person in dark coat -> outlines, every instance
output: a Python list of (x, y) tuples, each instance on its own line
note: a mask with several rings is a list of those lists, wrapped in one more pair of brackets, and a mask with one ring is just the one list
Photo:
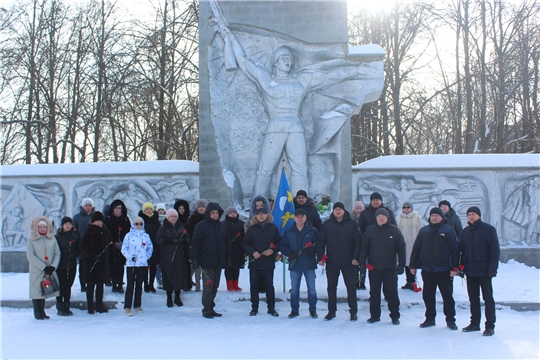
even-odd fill
[(481, 310), (480, 303), (480, 288), (485, 305), (485, 316), (486, 318), (484, 336), (493, 336), (496, 318), (495, 303), (493, 296), (492, 278), (496, 276), (500, 257), (500, 248), (497, 234), (495, 228), (489, 224), (481, 221), (481, 212), (478, 207), (474, 206), (467, 209), (468, 226), (463, 230), (460, 243), (461, 257), (461, 263), (464, 267), (464, 272), (467, 277), (467, 289), (469, 297), (471, 316), (470, 324), (461, 330), (465, 332), (480, 331)]
[(295, 224), (287, 229), (282, 237), (280, 244), (280, 250), (289, 260), (289, 268), (291, 280), (291, 312), (288, 317), (293, 318), (299, 316), (299, 301), (300, 287), (302, 275), (305, 277), (308, 293), (309, 315), (314, 319), (319, 318), (316, 311), (317, 295), (315, 284), (315, 271), (317, 267), (316, 254), (316, 247), (317, 239), (319, 234), (316, 228), (307, 222), (306, 210), (300, 208), (295, 210), (294, 219)]
[(116, 199), (111, 203), (108, 215), (104, 222), (111, 235), (114, 242), (114, 247), (113, 252), (116, 258), (114, 263), (111, 268), (112, 292), (124, 293), (123, 284), (124, 272), (124, 268), (126, 261), (125, 257), (121, 254), (122, 243), (125, 236), (130, 230), (132, 226), (127, 214), (127, 209), (123, 201)]
[(160, 248), (161, 256), (161, 261), (160, 265), (162, 273), (163, 287), (167, 294), (167, 307), (173, 307), (173, 301), (172, 296), (173, 290), (175, 295), (174, 303), (178, 306), (183, 306), (180, 296), (181, 291), (184, 287), (184, 283), (186, 278), (184, 273), (186, 269), (184, 251), (184, 243), (189, 240), (189, 234), (182, 223), (178, 222), (178, 215), (177, 211), (173, 209), (169, 209), (166, 213), (166, 218), (157, 233), (157, 243)]
[(358, 275), (358, 271), (361, 236), (357, 223), (353, 220), (345, 209), (344, 203), (336, 202), (333, 206), (333, 211), (329, 219), (324, 222), (317, 243), (317, 257), (320, 266), (324, 266), (323, 256), (327, 254), (326, 267), (328, 298), (328, 313), (325, 317), (325, 321), (329, 321), (336, 317), (337, 305), (337, 288), (340, 271), (342, 275), (347, 289), (347, 297), (351, 321), (357, 321), (357, 310), (356, 283)]
[(191, 259), (194, 267), (201, 269), (203, 276), (204, 284), (202, 298), (202, 303), (203, 307), (202, 312), (203, 317), (210, 319), (223, 316), (214, 310), (215, 304), (215, 299), (220, 282), (221, 270), (229, 266), (232, 259), (232, 254), (227, 226), (220, 219), (224, 211), (217, 203), (210, 202), (206, 208), (206, 219), (197, 224), (194, 231), (191, 248)]
[[(84, 198), (81, 202), (80, 211), (73, 216), (73, 226), (76, 230), (79, 237), (83, 234), (87, 227), (90, 222), (91, 217), (95, 210), (93, 200), (90, 198)], [(84, 272), (83, 270), (84, 266), (83, 264), (84, 258), (81, 254), (78, 259), (79, 263), (79, 280), (81, 288), (81, 292), (86, 292), (86, 281), (84, 278)]]
[(458, 239), (460, 240), (463, 227), (462, 226), (461, 220), (452, 207), (450, 202), (446, 200), (439, 201), (438, 207), (443, 211), (444, 216), (446, 220), (446, 225), (452, 227), (456, 233)]
[[(184, 243), (184, 250), (185, 262), (186, 268), (184, 273), (186, 278), (184, 284), (183, 291), (191, 291), (192, 287), (192, 265), (190, 259), (190, 254), (189, 249), (191, 244), (189, 240)], [(190, 216), (189, 204), (186, 200), (180, 199), (174, 203), (174, 209), (177, 210), (179, 217), (177, 221), (184, 225), (185, 228), (187, 228), (187, 224)]]
[[(197, 224), (205, 219), (206, 213), (206, 208), (209, 202), (205, 199), (198, 199), (195, 204), (196, 211), (189, 217), (187, 225), (187, 229), (190, 235), (193, 236), (194, 229)], [(201, 270), (198, 268), (196, 268), (191, 265), (190, 281), (192, 281), (193, 275), (195, 273), (195, 286), (197, 292), (201, 290)]]
[(60, 289), (60, 296), (56, 297), (57, 303), (57, 314), (60, 316), (70, 316), (74, 314), (70, 309), (71, 288), (75, 280), (77, 265), (77, 258), (80, 256), (81, 252), (79, 248), (79, 236), (72, 224), (73, 221), (70, 217), (64, 216), (61, 221), (61, 226), (58, 230), (56, 236), (55, 236), (59, 246), (61, 254), (60, 262), (56, 271), (58, 276)]
[(455, 302), (452, 295), (452, 283), (451, 279), (457, 274), (457, 269), (459, 261), (459, 244), (454, 230), (449, 226), (444, 223), (444, 215), (441, 209), (437, 207), (430, 210), (429, 224), (421, 229), (416, 238), (411, 255), (409, 267), (412, 274), (416, 276), (416, 269), (421, 268), (424, 287), (422, 293), (426, 309), (425, 314), (426, 320), (419, 326), (423, 328), (435, 326), (436, 308), (436, 289), (438, 287), (443, 299), (443, 309), (446, 319), (447, 327), (453, 330), (458, 330), (455, 321)]
[(242, 291), (238, 284), (239, 280), (240, 270), (244, 268), (245, 264), (245, 258), (246, 258), (242, 243), (245, 234), (244, 231), (244, 221), (239, 219), (237, 209), (231, 206), (226, 209), (225, 213), (226, 215), (224, 223), (226, 224), (230, 240), (231, 238), (232, 260), (231, 265), (225, 269), (225, 276), (227, 283), (227, 291)]
[[(96, 310), (99, 314), (108, 312), (103, 305), (103, 300), (104, 284), (110, 277), (110, 267), (116, 259), (113, 248), (114, 244), (112, 237), (107, 228), (103, 226), (104, 215), (101, 212), (97, 211), (92, 214), (90, 223), (80, 239), (79, 247), (84, 258), (84, 265), (85, 277), (87, 280), (87, 288), (86, 295), (88, 307), (88, 314), (94, 314)], [(94, 292), (94, 288), (96, 297), (95, 308), (93, 303)]]
[(319, 212), (315, 206), (315, 202), (312, 198), (308, 198), (306, 190), (298, 190), (296, 196), (293, 200), (295, 209), (303, 209), (306, 213), (307, 218), (307, 222), (313, 226), (319, 231), (321, 230), (322, 224)]
[[(371, 226), (367, 228), (362, 241), (359, 262), (362, 263), (368, 262), (371, 266), (369, 271), (370, 289), (370, 312), (371, 316), (367, 321), (373, 323), (380, 321), (381, 311), (381, 285), (387, 301), (391, 319), (394, 325), (400, 325), (399, 319), (400, 317), (399, 308), (400, 302), (398, 294), (397, 275), (403, 274), (406, 262), (406, 246), (403, 235), (397, 226), (389, 223), (389, 214), (387, 210), (383, 208), (379, 208), (376, 212), (376, 218), (377, 224)], [(399, 262), (396, 265), (396, 254)]]
[[(272, 223), (274, 219), (270, 213), (270, 205), (268, 200), (262, 195), (258, 195), (251, 200), (251, 213), (253, 216), (251, 219), (251, 226), (248, 228), (242, 243), (244, 250), (249, 256), (250, 282), (251, 311), (249, 316), (255, 316), (258, 314), (259, 302), (259, 295), (261, 280), (261, 275), (264, 280), (264, 284), (266, 292), (267, 306), (267, 313), (275, 317), (280, 316), (275, 309), (275, 291), (273, 281), (275, 265), (275, 255), (279, 248), (279, 244), (281, 240), (281, 236), (276, 225)], [(256, 202), (260, 200), (264, 202), (264, 207), (260, 208), (256, 208)]]
[[(158, 213), (154, 211), (154, 204), (147, 202), (142, 205), (142, 210), (139, 211), (138, 216), (142, 218), (144, 222), (144, 227), (145, 231), (149, 236), (153, 244), (156, 244), (157, 232), (161, 225)], [(148, 269), (146, 270), (146, 274), (144, 278), (144, 291), (156, 293), (156, 290), (154, 284), (156, 277), (157, 267), (160, 261), (160, 257), (159, 246), (155, 246), (153, 249), (152, 255), (150, 259), (148, 259)]]

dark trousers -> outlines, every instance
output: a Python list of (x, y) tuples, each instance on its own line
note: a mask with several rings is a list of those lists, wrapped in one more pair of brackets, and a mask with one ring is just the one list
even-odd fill
[(225, 276), (226, 280), (239, 280), (240, 268), (232, 267), (233, 266), (226, 268), (224, 272), (225, 272)]
[(203, 286), (202, 300), (203, 310), (203, 315), (206, 314), (210, 315), (215, 306), (214, 298), (215, 299), (220, 282), (221, 272), (222, 268), (202, 268)]
[(358, 270), (358, 266), (350, 265), (336, 265), (327, 263), (326, 266), (328, 300), (328, 310), (335, 313), (337, 310), (337, 288), (340, 271), (343, 276), (347, 291), (347, 297), (350, 314), (357, 314), (357, 308), (356, 285)]
[(135, 291), (135, 298), (133, 304), (135, 308), (140, 307), (142, 303), (142, 286), (143, 282), (146, 277), (146, 267), (127, 267), (127, 278), (125, 296), (125, 301), (124, 308), (131, 309), (132, 306), (133, 294)]
[(481, 277), (471, 277), (467, 276), (467, 289), (469, 297), (471, 316), (471, 324), (479, 326), (481, 318), (480, 293), (481, 288), (483, 299), (485, 303), (485, 318), (486, 316), (485, 328), (494, 329), (495, 325), (496, 317), (495, 304), (493, 296), (492, 280), (489, 276)]
[(125, 264), (117, 264), (110, 267), (111, 274), (111, 278), (113, 285), (113, 286), (122, 287), (124, 275), (124, 270)]
[(273, 281), (274, 273), (274, 269), (250, 269), (250, 294), (251, 298), (252, 310), (258, 311), (259, 305), (259, 296), (260, 286), (263, 285), (266, 291), (267, 309), (270, 311), (275, 309), (275, 291)]
[(94, 287), (95, 289), (95, 294), (96, 300), (95, 304), (97, 309), (103, 308), (103, 303), (104, 285), (103, 283), (97, 284), (92, 283), (88, 283), (87, 285), (86, 294), (88, 309), (89, 310), (94, 310), (94, 303), (93, 299), (94, 295)]
[(412, 283), (410, 284), (416, 283), (416, 276), (412, 274), (409, 267), (407, 265), (405, 268), (406, 279), (407, 283)]
[(370, 313), (372, 318), (380, 318), (381, 314), (381, 288), (382, 288), (386, 299), (388, 303), (388, 308), (390, 312), (390, 317), (393, 319), (399, 319), (400, 317), (399, 308), (400, 302), (398, 294), (397, 275), (396, 270), (392, 269), (388, 270), (369, 270), (370, 292)]
[(426, 271), (422, 270), (423, 287), (422, 294), (426, 309), (425, 314), (426, 320), (435, 320), (436, 314), (436, 289), (438, 287), (443, 299), (443, 311), (446, 317), (446, 323), (455, 323), (455, 302), (452, 295), (452, 283), (449, 271), (435, 272)]
[(359, 270), (359, 283), (365, 284), (366, 274), (366, 268), (365, 264), (362, 264), (358, 266)]
[(84, 259), (82, 256), (79, 260), (78, 258), (78, 267), (79, 281), (82, 289), (85, 285), (86, 287), (86, 279), (84, 269)]
[(60, 289), (60, 296), (58, 297), (60, 302), (66, 303), (70, 303), (71, 292), (71, 288), (75, 280), (76, 272), (76, 266), (68, 269), (57, 269), (56, 272), (58, 277)]
[(145, 270), (144, 280), (144, 284), (153, 287), (156, 276), (157, 270), (157, 265), (153, 264), (155, 265), (150, 265), (147, 267), (145, 267), (146, 271)]

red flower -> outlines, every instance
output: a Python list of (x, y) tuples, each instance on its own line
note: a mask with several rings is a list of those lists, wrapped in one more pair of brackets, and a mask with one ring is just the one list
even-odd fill
[(283, 257), (283, 256), (280, 252), (279, 257), (280, 261)]
[(276, 248), (275, 247), (274, 243), (270, 243), (270, 248), (272, 249)]
[(122, 227), (119, 226), (118, 229), (119, 233), (120, 232), (122, 231)]
[(206, 285), (208, 286), (212, 284), (212, 279), (211, 281), (210, 279), (206, 281), (205, 284)]
[(72, 243), (71, 239), (68, 243), (68, 245), (71, 245)]
[(110, 241), (109, 245), (113, 245), (114, 243), (114, 241)]
[(239, 237), (241, 236), (241, 232), (238, 232), (236, 236)]
[(146, 243), (143, 242), (142, 245), (145, 246), (146, 246)]
[(371, 271), (372, 270), (375, 268), (370, 264), (368, 264), (370, 263), (366, 264), (366, 268)]
[(464, 265), (462, 264), (459, 265), (459, 270), (462, 271), (464, 270)]
[(49, 260), (49, 257), (47, 256), (44, 257), (45, 260)]
[(187, 234), (188, 232), (185, 228), (183, 231), (183, 234)]
[(324, 264), (326, 262), (328, 258), (328, 255), (326, 254), (324, 254), (321, 260)]
[(309, 247), (313, 246), (312, 242), (307, 242), (305, 246), (308, 247)]

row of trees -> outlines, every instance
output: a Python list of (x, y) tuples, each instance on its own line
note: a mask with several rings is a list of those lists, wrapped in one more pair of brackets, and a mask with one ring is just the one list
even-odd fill
[[(88, 0), (82, 3), (63, 0), (20, 0), (8, 8), (0, 7), (0, 164), (117, 161), (157, 159), (198, 159), (198, 0), (161, 0), (143, 16), (134, 16), (112, 0)], [(524, 0), (518, 3), (501, 0), (450, 0), (442, 2), (426, 1), (396, 2), (392, 10), (375, 12), (360, 9), (349, 16), (350, 42), (354, 44), (377, 43), (387, 50), (384, 91), (379, 101), (364, 106), (351, 122), (353, 138), (353, 164), (388, 154), (540, 152), (540, 122), (538, 104), (540, 41), (540, 0)]]

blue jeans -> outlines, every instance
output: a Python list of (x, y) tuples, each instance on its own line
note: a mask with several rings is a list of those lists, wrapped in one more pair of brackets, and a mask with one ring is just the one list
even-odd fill
[(302, 274), (305, 277), (308, 290), (308, 295), (309, 311), (316, 311), (317, 295), (315, 285), (315, 269), (310, 270), (302, 271), (290, 271), (291, 283), (292, 288), (291, 293), (291, 301), (290, 299), (291, 307), (293, 312), (299, 312), (299, 297)]

